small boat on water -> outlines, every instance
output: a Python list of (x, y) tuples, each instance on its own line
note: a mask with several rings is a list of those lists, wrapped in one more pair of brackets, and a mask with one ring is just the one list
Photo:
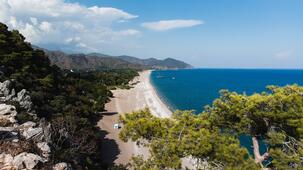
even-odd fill
[[(168, 77), (159, 75), (157, 76), (155, 77), (157, 78), (170, 78), (170, 77)], [(170, 79), (175, 79), (175, 77), (171, 77), (172, 78)]]

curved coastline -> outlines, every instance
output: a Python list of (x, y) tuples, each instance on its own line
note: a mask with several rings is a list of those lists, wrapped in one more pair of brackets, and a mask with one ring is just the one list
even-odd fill
[(105, 154), (101, 156), (103, 160), (108, 163), (127, 164), (133, 155), (142, 155), (145, 157), (149, 156), (148, 148), (137, 147), (136, 143), (130, 141), (126, 143), (119, 139), (119, 131), (121, 130), (114, 129), (113, 125), (119, 121), (119, 115), (131, 112), (140, 110), (148, 107), (153, 115), (163, 118), (169, 118), (172, 114), (172, 113), (167, 106), (161, 99), (158, 95), (155, 89), (150, 80), (152, 70), (148, 70), (139, 72), (139, 76), (135, 78), (132, 82), (135, 83), (134, 87), (128, 90), (126, 89), (117, 89), (112, 91), (114, 97), (105, 106), (106, 112), (102, 113), (103, 117), (98, 123), (98, 127), (106, 133), (104, 138), (111, 142), (102, 145)]
[[(147, 99), (147, 105), (149, 108), (152, 114), (153, 114), (158, 117), (166, 118), (171, 117), (171, 116), (173, 112), (165, 101), (165, 100), (161, 98), (161, 96), (154, 85), (153, 84), (151, 79), (151, 75), (153, 70), (150, 70), (146, 71), (147, 76), (143, 75), (143, 76), (147, 80), (143, 81), (145, 82), (147, 86), (146, 91), (147, 89), (147, 95), (145, 96)], [(145, 74), (144, 72), (141, 74)], [(150, 90), (150, 94), (148, 94), (149, 92)]]
[(168, 109), (171, 113), (176, 112), (174, 111), (178, 109), (174, 109), (177, 107), (175, 106), (170, 102), (169, 103), (169, 99), (166, 98), (165, 95), (162, 94), (160, 89), (157, 86), (154, 80), (152, 75), (155, 70), (151, 70), (150, 77), (150, 82), (149, 82), (153, 88), (153, 89), (158, 97), (161, 101)]

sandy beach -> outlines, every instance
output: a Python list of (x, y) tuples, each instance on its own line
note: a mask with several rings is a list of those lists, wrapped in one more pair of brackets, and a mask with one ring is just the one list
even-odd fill
[(117, 164), (125, 164), (129, 163), (130, 158), (134, 155), (142, 154), (146, 156), (149, 154), (146, 148), (140, 148), (133, 142), (129, 142), (125, 143), (119, 139), (119, 130), (114, 129), (113, 125), (118, 122), (119, 115), (142, 109), (148, 107), (153, 115), (163, 118), (172, 116), (172, 112), (168, 108), (161, 100), (158, 96), (155, 90), (150, 82), (150, 77), (151, 71), (147, 70), (139, 73), (139, 76), (134, 79), (133, 82), (138, 82), (133, 88), (128, 90), (124, 89), (118, 89), (112, 91), (114, 96), (109, 103), (106, 104), (105, 109), (108, 111), (103, 114), (103, 118), (98, 122), (98, 125), (104, 133), (106, 141), (104, 142), (103, 146), (104, 155), (102, 155), (104, 162), (112, 163), (113, 162)]

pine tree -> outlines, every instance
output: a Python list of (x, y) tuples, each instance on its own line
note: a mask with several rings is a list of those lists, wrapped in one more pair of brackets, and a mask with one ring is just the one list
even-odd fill
[[(288, 169), (303, 169), (303, 164), (302, 160), (303, 152), (302, 144), (303, 126), (303, 87), (294, 85), (282, 87), (269, 86), (268, 91), (252, 95), (240, 94), (222, 89), (220, 97), (214, 101), (212, 105), (205, 107), (205, 111), (198, 115), (194, 115), (191, 111), (178, 111), (169, 119), (162, 119), (153, 116), (148, 109), (128, 114), (120, 119), (125, 124), (119, 136), (125, 141), (130, 140), (144, 143), (149, 148), (151, 155), (148, 160), (144, 160), (139, 157), (134, 158), (133, 163), (137, 169), (143, 169), (146, 167), (151, 167), (155, 169), (161, 169), (170, 168), (177, 169), (181, 167), (181, 158), (190, 157), (197, 160), (197, 169), (206, 160), (209, 166), (224, 169), (256, 169), (265, 168)], [(238, 137), (241, 135), (247, 135), (251, 136), (253, 144), (254, 155), (249, 155), (247, 149), (240, 146)], [(267, 144), (267, 152), (261, 155), (259, 149), (259, 139)]]

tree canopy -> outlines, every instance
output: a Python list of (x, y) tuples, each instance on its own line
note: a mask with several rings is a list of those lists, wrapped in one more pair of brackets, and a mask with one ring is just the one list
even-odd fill
[[(295, 85), (281, 87), (269, 86), (268, 91), (251, 95), (241, 94), (224, 90), (220, 91), (220, 97), (214, 101), (211, 106), (206, 106), (204, 111), (196, 116), (192, 111), (178, 111), (173, 114), (172, 118), (161, 119), (152, 115), (148, 109), (137, 112), (127, 114), (120, 119), (124, 126), (120, 134), (121, 139), (125, 141), (132, 140), (149, 147), (150, 152), (150, 156), (146, 161), (141, 157), (133, 157), (133, 164), (136, 169), (146, 169), (147, 167), (153, 169), (180, 169), (183, 158), (191, 158), (196, 160), (196, 169), (210, 168), (219, 169), (259, 169), (263, 168), (282, 169), (303, 169), (302, 154), (303, 102), (303, 87)], [(247, 135), (251, 136), (253, 144), (254, 155), (250, 155), (245, 147), (240, 146), (239, 135)], [(265, 142), (267, 147), (267, 152), (261, 155), (259, 149), (259, 144), (258, 140)]]

